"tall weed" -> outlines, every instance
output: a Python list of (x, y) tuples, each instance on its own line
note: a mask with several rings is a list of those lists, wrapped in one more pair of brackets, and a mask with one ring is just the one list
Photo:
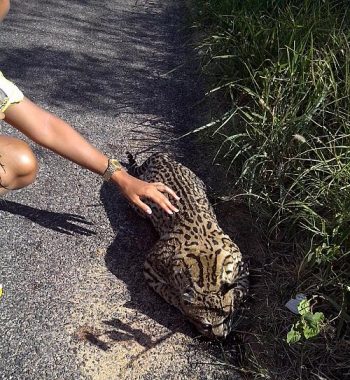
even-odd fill
[(197, 25), (206, 35), (198, 48), (202, 57), (202, 69), (208, 76), (212, 87), (208, 94), (216, 96), (224, 106), (215, 123), (211, 122), (212, 133), (220, 137), (216, 159), (225, 161), (233, 171), (235, 184), (246, 197), (248, 202), (268, 217), (269, 232), (283, 231), (286, 241), (294, 242), (303, 258), (300, 267), (309, 271), (309, 278), (302, 284), (310, 294), (318, 294), (330, 303), (339, 321), (339, 332), (350, 319), (347, 309), (350, 289), (350, 46), (350, 6), (348, 1), (316, 0), (282, 1), (272, 0), (221, 0), (197, 0)]

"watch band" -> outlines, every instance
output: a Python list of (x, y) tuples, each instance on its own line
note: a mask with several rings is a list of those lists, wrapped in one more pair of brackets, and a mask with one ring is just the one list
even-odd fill
[(118, 160), (116, 159), (108, 159), (108, 165), (106, 171), (104, 172), (102, 176), (105, 181), (109, 181), (114, 172), (122, 170), (122, 166)]

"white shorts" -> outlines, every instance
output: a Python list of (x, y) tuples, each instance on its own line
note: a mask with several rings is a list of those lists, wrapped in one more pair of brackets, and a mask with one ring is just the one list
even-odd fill
[(4, 113), (8, 107), (12, 104), (16, 104), (21, 102), (24, 98), (24, 97), (23, 93), (19, 90), (17, 86), (8, 80), (4, 77), (1, 71), (0, 72), (0, 111)]

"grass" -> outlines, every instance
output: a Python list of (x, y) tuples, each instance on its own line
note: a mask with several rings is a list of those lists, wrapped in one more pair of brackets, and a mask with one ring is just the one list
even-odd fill
[[(215, 159), (227, 165), (229, 178), (235, 191), (227, 197), (243, 199), (255, 213), (258, 225), (262, 225), (271, 261), (280, 267), (278, 273), (271, 266), (264, 273), (268, 280), (263, 286), (265, 296), (275, 300), (275, 315), (271, 326), (271, 313), (263, 314), (257, 306), (255, 319), (258, 323), (256, 330), (262, 345), (269, 351), (266, 341), (270, 341), (271, 353), (284, 352), (278, 366), (292, 368), (287, 378), (340, 378), (350, 373), (349, 359), (343, 355), (344, 343), (349, 336), (350, 248), (350, 8), (348, 1), (314, 0), (287, 1), (283, 0), (256, 0), (236, 1), (192, 0), (194, 23), (199, 32), (198, 50), (202, 60), (202, 71), (206, 74), (210, 88), (207, 95), (219, 106), (214, 119), (209, 121), (206, 130), (217, 143)], [(315, 310), (323, 310), (327, 321), (320, 335), (316, 338), (290, 346), (285, 344), (285, 337), (294, 320), (280, 305), (297, 292), (303, 292), (313, 300)], [(253, 348), (248, 356), (252, 366), (267, 378), (274, 378), (262, 351), (259, 356)], [(318, 360), (326, 354), (330, 357), (325, 368), (318, 369)], [(276, 286), (276, 275), (281, 280)]]

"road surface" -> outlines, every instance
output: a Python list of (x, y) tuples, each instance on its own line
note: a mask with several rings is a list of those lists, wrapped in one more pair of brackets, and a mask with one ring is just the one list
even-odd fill
[[(66, 380), (89, 379), (110, 380), (129, 379), (238, 379), (230, 366), (230, 350), (222, 357), (220, 346), (201, 339), (177, 310), (169, 306), (146, 286), (142, 271), (145, 254), (157, 238), (149, 224), (137, 216), (113, 186), (104, 185), (100, 178), (36, 145), (31, 144), (39, 160), (40, 170), (36, 183), (26, 189), (10, 194), (0, 202), (1, 236), (0, 282), (5, 290), (0, 305), (0, 379)], [(190, 62), (194, 58), (190, 49), (185, 47), (189, 37), (186, 27), (184, 1), (86, 0), (33, 0), (28, 2), (13, 0), (11, 13), (1, 27), (1, 46), (0, 69), (22, 89), (26, 96), (70, 123), (96, 146), (107, 154), (125, 161), (125, 151), (142, 152), (141, 159), (154, 150), (171, 151), (179, 156), (189, 157), (188, 151), (195, 148), (166, 142), (189, 128), (196, 118), (195, 103), (201, 98), (200, 85)], [(1, 123), (1, 133), (21, 136), (17, 132)]]

